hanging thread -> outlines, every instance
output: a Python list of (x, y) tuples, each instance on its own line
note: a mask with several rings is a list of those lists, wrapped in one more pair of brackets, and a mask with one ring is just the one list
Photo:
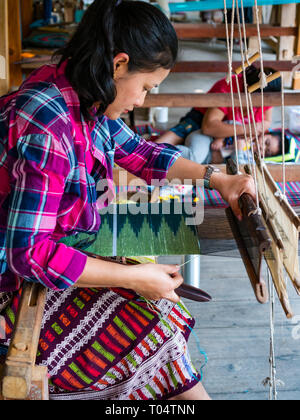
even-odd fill
[(276, 369), (275, 348), (274, 344), (275, 322), (275, 292), (274, 285), (271, 281), (270, 276), (269, 269), (267, 269), (268, 283), (270, 302), (270, 351), (269, 364), (270, 362), (270, 376), (264, 379), (261, 383), (265, 386), (269, 386), (269, 400), (278, 400), (277, 386), (285, 386), (284, 382), (276, 378)]

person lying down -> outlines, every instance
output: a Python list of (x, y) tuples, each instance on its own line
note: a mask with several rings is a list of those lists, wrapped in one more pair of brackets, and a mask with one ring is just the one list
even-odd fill
[[(298, 162), (300, 157), (300, 152), (297, 146), (295, 137), (290, 133), (286, 133), (284, 143), (284, 156), (282, 152), (283, 149), (282, 144), (282, 135), (281, 130), (273, 131), (271, 130), (264, 135), (259, 135), (258, 140), (259, 148), (254, 140), (253, 145), (253, 151), (257, 153), (260, 152), (261, 156), (263, 156), (263, 141), (264, 143), (264, 155), (267, 162), (281, 163), (284, 159), (286, 162)], [(251, 153), (249, 141), (248, 144), (243, 136), (239, 136), (237, 139), (237, 149), (238, 159), (236, 159), (236, 147), (234, 143), (234, 139), (232, 137), (223, 139), (215, 139), (211, 145), (211, 164), (219, 164), (224, 163), (226, 159), (230, 157), (239, 162), (239, 164), (246, 164), (251, 162)]]

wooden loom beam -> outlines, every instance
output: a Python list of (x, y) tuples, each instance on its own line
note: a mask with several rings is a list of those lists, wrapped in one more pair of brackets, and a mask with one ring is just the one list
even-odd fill
[[(228, 73), (228, 63), (225, 61), (178, 61), (170, 72), (175, 73), (214, 73), (212, 72), (221, 73)], [(268, 67), (273, 69), (276, 71), (292, 71), (295, 66), (295, 63), (291, 61), (283, 61), (264, 61), (264, 67)], [(238, 61), (234, 61), (232, 64), (233, 71), (242, 64)], [(252, 64), (259, 69), (260, 67), (260, 62), (256, 62)]]
[[(257, 211), (256, 203), (252, 197), (244, 192), (239, 199), (239, 203), (243, 216), (242, 220), (238, 220), (230, 207), (226, 208), (225, 212), (232, 230), (236, 242), (257, 300), (261, 303), (266, 303), (269, 297), (266, 284), (262, 276), (262, 263), (264, 254), (271, 246), (271, 238), (261, 216)], [(233, 159), (229, 159), (226, 166), (228, 174), (235, 175), (238, 173), (238, 167)]]
[[(158, 107), (181, 108), (203, 107), (207, 108), (222, 107), (232, 107), (231, 99), (231, 95), (226, 93), (203, 93), (199, 94), (191, 93), (161, 93), (159, 94), (148, 94), (143, 105), (144, 108)], [(282, 102), (281, 93), (275, 93), (264, 93), (264, 102), (265, 106), (281, 106)], [(285, 106), (298, 106), (300, 103), (300, 95), (299, 91), (294, 93), (289, 93), (285, 94)], [(261, 95), (258, 93), (252, 95), (252, 102), (254, 107), (257, 107), (261, 106)], [(234, 94), (235, 107), (239, 107), (239, 99), (238, 94)], [(241, 94), (242, 104), (246, 107), (246, 101), (245, 94)]]
[[(226, 38), (226, 28), (224, 24), (216, 24), (214, 25), (202, 23), (175, 23), (174, 27), (178, 37), (181, 40), (201, 39), (206, 38)], [(298, 36), (298, 27), (285, 27), (273, 25), (262, 24), (260, 27), (261, 38), (267, 38), (273, 36), (279, 37), (284, 36)], [(247, 37), (258, 36), (256, 24), (247, 24)], [(238, 25), (234, 25), (234, 37), (239, 38), (239, 32)]]

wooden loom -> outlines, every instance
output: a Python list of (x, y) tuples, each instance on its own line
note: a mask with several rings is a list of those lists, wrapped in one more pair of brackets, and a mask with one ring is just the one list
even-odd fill
[[(240, 204), (243, 214), (243, 219), (240, 223), (235, 217), (231, 209), (227, 209), (226, 214), (248, 274), (257, 299), (261, 303), (265, 303), (268, 299), (266, 284), (262, 278), (261, 271), (263, 259), (267, 262), (281, 304), (288, 318), (293, 316), (287, 293), (286, 284), (284, 278), (284, 268), (294, 285), (298, 294), (300, 294), (300, 283), (298, 253), (298, 240), (299, 218), (279, 190), (265, 164), (256, 158), (260, 209), (250, 197), (244, 194), (240, 199)], [(151, 100), (166, 101), (172, 106), (193, 106), (189, 101), (195, 103), (199, 106), (201, 99), (205, 98), (203, 106), (207, 107), (208, 96), (212, 101), (208, 107), (220, 106), (220, 99), (228, 102), (222, 106), (235, 106), (239, 104), (240, 98), (232, 93), (231, 98), (222, 98), (220, 94), (215, 94), (215, 98), (209, 95), (198, 96), (184, 95), (165, 94), (164, 98), (153, 95), (148, 98), (150, 106)], [(236, 75), (243, 71), (243, 67), (253, 63), (261, 55), (257, 53), (246, 61), (243, 66), (238, 67), (235, 71)], [(282, 94), (272, 94), (272, 99), (276, 97), (276, 103), (272, 101), (273, 106), (282, 104)], [(248, 88), (249, 94), (260, 88), (260, 82)], [(260, 97), (257, 94), (253, 101), (253, 106), (261, 106)], [(266, 79), (267, 83), (278, 77), (282, 77), (279, 72)], [(230, 164), (227, 171), (233, 174), (237, 173), (237, 169)], [(248, 105), (246, 100), (248, 96), (247, 91), (242, 97), (243, 106)], [(256, 25), (257, 34), (260, 38), (260, 25)], [(228, 39), (228, 31), (226, 27), (226, 36)], [(288, 106), (293, 104), (285, 101)], [(249, 168), (245, 169), (249, 172)]]
[[(293, 314), (288, 296), (284, 273), (286, 271), (298, 294), (300, 295), (300, 279), (298, 255), (298, 248), (300, 219), (281, 192), (264, 164), (256, 157), (259, 198), (261, 213), (257, 211), (257, 207), (252, 198), (244, 194), (240, 200), (240, 205), (243, 215), (243, 220), (239, 221), (234, 215), (230, 208), (226, 209), (228, 219), (257, 300), (261, 303), (266, 303), (268, 299), (267, 287), (262, 275), (262, 263), (264, 259), (270, 271), (279, 300), (287, 318), (292, 318)], [(236, 174), (236, 169), (228, 168), (231, 174)], [(249, 167), (245, 165), (245, 172), (250, 173)]]
[(300, 219), (289, 204), (285, 197), (278, 188), (265, 165), (261, 160), (256, 157), (257, 171), (257, 179), (259, 187), (259, 191), (260, 205), (263, 213), (262, 217), (272, 239), (270, 251), (265, 254), (265, 259), (269, 268), (279, 300), (285, 312), (287, 318), (293, 318), (293, 313), (289, 302), (284, 273), (285, 271), (292, 282), (299, 296), (300, 294), (300, 279), (298, 253), (298, 248)]
[[(266, 284), (262, 277), (262, 262), (264, 254), (271, 247), (271, 239), (264, 224), (256, 210), (257, 210), (256, 205), (250, 195), (244, 193), (239, 200), (239, 204), (241, 208), (243, 217), (241, 221), (236, 218), (231, 208), (229, 206), (226, 210), (226, 214), (236, 241), (239, 250), (247, 272), (257, 300), (261, 303), (266, 303), (268, 300), (268, 294)], [(234, 161), (230, 159), (227, 164), (228, 174), (235, 175), (239, 172)]]
[[(227, 213), (234, 235), (257, 299), (261, 303), (265, 303), (268, 299), (266, 286), (261, 276), (262, 261), (264, 257), (271, 275), (279, 300), (287, 318), (293, 318), (293, 313), (289, 302), (284, 273), (284, 268), (290, 278), (298, 294), (300, 295), (300, 279), (298, 253), (298, 248), (300, 220), (288, 202), (285, 195), (281, 193), (267, 168), (261, 155), (257, 134), (255, 129), (257, 147), (260, 152), (251, 158), (256, 161), (252, 169), (247, 164), (244, 172), (253, 176), (256, 182), (257, 204), (251, 197), (244, 193), (240, 198), (240, 206), (244, 217), (241, 222), (237, 220), (231, 209), (227, 209)], [(251, 94), (260, 88), (263, 96), (263, 83), (261, 79), (259, 82), (246, 88), (248, 118), (252, 118), (254, 124), (254, 114), (249, 112), (249, 103), (252, 108)], [(236, 75), (243, 71), (258, 59), (262, 58), (259, 52), (244, 61), (240, 67), (235, 70)], [(280, 71), (265, 77), (264, 83), (267, 85), (277, 78), (282, 78)], [(228, 173), (237, 174), (238, 168), (233, 161), (229, 161), (227, 167)], [(283, 95), (281, 91), (281, 106), (283, 106)], [(252, 239), (247, 242), (247, 233)], [(250, 144), (251, 151), (253, 156), (253, 148)], [(233, 98), (231, 107), (234, 107)]]

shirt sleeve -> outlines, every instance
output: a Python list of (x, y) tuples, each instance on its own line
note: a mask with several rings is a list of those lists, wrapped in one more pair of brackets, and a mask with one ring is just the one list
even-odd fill
[(118, 165), (134, 175), (143, 179), (150, 185), (153, 179), (160, 180), (166, 178), (168, 170), (182, 153), (177, 148), (171, 145), (163, 144), (158, 144), (151, 142), (145, 140), (130, 130), (122, 120), (109, 120), (108, 123), (111, 135), (115, 143), (115, 161)]
[(80, 276), (85, 266), (87, 257), (79, 251), (51, 239), (57, 223), (57, 216), (61, 199), (64, 192), (65, 179), (70, 169), (70, 163), (61, 143), (52, 136), (41, 134), (26, 135), (20, 138), (14, 151), (15, 155), (11, 173), (11, 187), (10, 200), (8, 212), (6, 253), (8, 265), (11, 271), (31, 282), (39, 282), (48, 288), (56, 290), (66, 289), (74, 284)]

